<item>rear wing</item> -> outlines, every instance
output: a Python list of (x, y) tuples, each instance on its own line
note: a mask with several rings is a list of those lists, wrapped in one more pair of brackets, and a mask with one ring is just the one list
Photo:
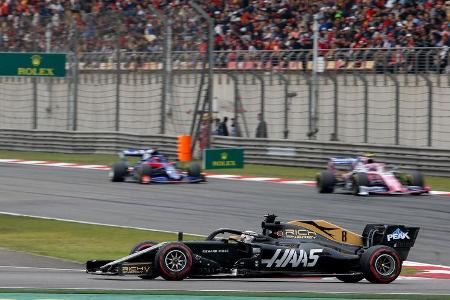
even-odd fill
[(376, 245), (385, 245), (396, 249), (404, 261), (406, 259), (409, 252), (410, 248), (414, 246), (420, 227), (410, 227), (403, 225), (381, 224), (368, 224), (365, 228), (362, 235), (363, 239), (363, 243), (365, 247), (370, 247)]
[(354, 165), (357, 160), (357, 158), (351, 157), (331, 157), (328, 162), (328, 167), (332, 169), (346, 169), (350, 168)]
[(155, 150), (153, 149), (131, 149), (133, 148), (125, 150), (119, 152), (119, 157), (123, 158), (128, 157), (142, 157), (145, 155), (149, 155), (155, 152)]

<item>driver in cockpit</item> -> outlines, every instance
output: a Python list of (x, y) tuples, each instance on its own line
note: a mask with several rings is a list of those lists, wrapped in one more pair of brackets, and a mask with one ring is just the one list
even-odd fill
[(240, 239), (240, 241), (246, 243), (252, 243), (258, 235), (256, 232), (250, 231), (245, 231), (241, 234)]

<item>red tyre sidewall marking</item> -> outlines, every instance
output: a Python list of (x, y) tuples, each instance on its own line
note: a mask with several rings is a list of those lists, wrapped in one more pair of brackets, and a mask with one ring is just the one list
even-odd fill
[[(173, 278), (183, 277), (187, 272), (189, 272), (192, 266), (192, 257), (190, 248), (182, 244), (176, 244), (174, 245), (170, 245), (166, 248), (164, 248), (164, 250), (162, 254), (159, 258), (159, 271), (168, 277)], [(169, 271), (166, 270), (166, 268), (164, 259), (167, 253), (174, 248), (179, 248), (183, 249), (185, 256), (186, 254), (187, 262), (185, 268), (181, 272), (173, 273)]]
[[(397, 254), (385, 248), (381, 248), (373, 253), (370, 259), (369, 264), (370, 269), (372, 274), (373, 275), (381, 282), (386, 283), (391, 281), (391, 278), (395, 277), (395, 278), (400, 274), (401, 270), (401, 262)], [(385, 253), (393, 257), (395, 261), (396, 265), (396, 272), (388, 277), (386, 278), (380, 275), (375, 268), (374, 263), (374, 262), (378, 256), (378, 255), (382, 254)]]

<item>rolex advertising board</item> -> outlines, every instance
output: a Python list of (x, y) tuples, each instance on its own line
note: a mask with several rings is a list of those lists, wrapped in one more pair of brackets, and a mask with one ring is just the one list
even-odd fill
[(225, 169), (244, 168), (244, 153), (243, 149), (239, 148), (224, 148), (220, 149), (205, 149), (203, 153), (203, 169)]
[(66, 73), (65, 65), (66, 63), (66, 55), (61, 53), (0, 53), (0, 76), (15, 76), (38, 77), (65, 77)]

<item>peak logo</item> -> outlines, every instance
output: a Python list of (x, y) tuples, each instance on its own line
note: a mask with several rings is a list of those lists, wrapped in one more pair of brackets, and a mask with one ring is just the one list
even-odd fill
[(318, 261), (319, 257), (318, 253), (322, 253), (324, 249), (311, 249), (308, 255), (306, 250), (300, 249), (283, 249), (277, 249), (271, 259), (265, 259), (261, 262), (266, 265), (267, 268), (273, 267), (277, 268), (282, 267), (286, 267), (290, 264), (293, 268), (299, 267), (301, 263), (303, 267), (314, 267)]
[(387, 235), (387, 241), (396, 240), (410, 239), (409, 235), (408, 237), (408, 232), (404, 232), (399, 228), (398, 228), (392, 233)]

